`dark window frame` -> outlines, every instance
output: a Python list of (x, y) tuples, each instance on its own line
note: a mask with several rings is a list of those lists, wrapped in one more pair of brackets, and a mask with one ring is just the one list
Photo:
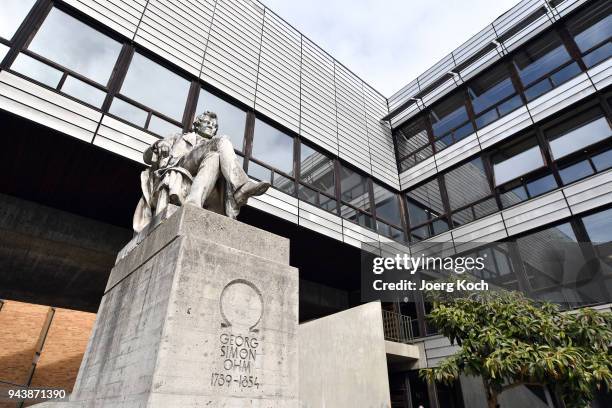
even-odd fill
[[(580, 101), (581, 105), (576, 107), (572, 107), (568, 110), (554, 117), (543, 123), (536, 126), (541, 140), (541, 145), (545, 153), (548, 157), (550, 161), (548, 165), (552, 171), (556, 179), (559, 186), (565, 186), (599, 173), (596, 168), (592, 160), (593, 157), (612, 149), (611, 145), (612, 137), (607, 138), (573, 152), (559, 159), (554, 159), (550, 143), (550, 139), (546, 135), (547, 131), (559, 125), (573, 120), (591, 110), (600, 109), (609, 126), (612, 128), (612, 116), (604, 98), (601, 95), (594, 99)], [(564, 169), (585, 160), (588, 161), (593, 173), (568, 183), (564, 183), (559, 172)], [(570, 131), (577, 129), (585, 124), (573, 126)]]
[[(364, 175), (364, 173), (351, 164), (337, 160), (338, 164), (336, 168), (337, 176), (336, 188), (338, 196), (338, 212), (341, 218), (374, 232), (377, 232), (376, 220), (373, 197), (372, 179), (370, 175)], [(370, 210), (370, 212), (359, 208), (350, 203), (349, 203), (342, 199), (342, 186), (341, 169), (342, 167), (354, 173), (358, 174), (365, 179), (365, 186), (368, 196), (368, 203)], [(372, 228), (361, 224), (349, 218), (342, 216), (342, 207), (344, 206), (348, 207), (356, 212), (369, 218), (373, 225)]]
[(374, 181), (371, 180), (372, 190), (371, 198), (373, 203), (372, 210), (374, 217), (374, 221), (376, 225), (376, 229), (378, 233), (387, 237), (387, 238), (394, 239), (380, 231), (378, 224), (380, 222), (386, 225), (394, 228), (401, 231), (403, 238), (403, 242), (407, 242), (406, 230), (406, 226), (404, 214), (404, 209), (402, 205), (401, 194), (395, 192), (384, 185), (376, 182), (377, 185), (385, 189), (390, 192), (393, 196), (397, 203), (399, 214), (400, 220), (400, 224), (396, 224), (379, 215), (378, 216), (376, 201), (374, 193)]
[[(538, 134), (537, 127), (533, 130), (528, 130), (517, 134), (503, 144), (494, 146), (490, 153), (489, 157), (492, 164), (494, 180), (494, 186), (497, 188), (523, 178), (527, 178), (534, 174), (535, 174), (544, 169), (548, 169), (550, 165), (550, 161), (545, 153), (545, 149)], [(516, 147), (523, 143), (529, 144), (535, 140), (535, 144), (510, 156), (507, 156), (504, 161), (511, 159), (535, 147), (538, 147), (543, 162), (542, 166), (538, 167), (521, 174), (498, 185), (495, 183), (495, 156), (501, 155), (503, 152)]]
[[(587, 71), (588, 69), (582, 59), (582, 55), (566, 26), (568, 20), (587, 9), (591, 3), (587, 3), (574, 10), (570, 14), (555, 22), (549, 28), (510, 53), (504, 56), (494, 64), (459, 86), (452, 92), (435, 101), (432, 105), (434, 106), (455, 93), (462, 94), (468, 116), (474, 130), (479, 129), (476, 124), (477, 118), (471, 105), (471, 100), (467, 92), (467, 85), (481, 75), (499, 66), (505, 66), (511, 79), (517, 95), (519, 95), (524, 105), (529, 102), (525, 93), (526, 89), (530, 86), (565, 68), (573, 63), (577, 63), (580, 70), (579, 75)], [(526, 86), (523, 85), (513, 60), (518, 52), (523, 51), (525, 46), (539, 40), (551, 30), (555, 30), (560, 39), (562, 44), (570, 55), (570, 60), (562, 66)], [(395, 141), (398, 172), (407, 171), (410, 167), (402, 170), (401, 163), (414, 156), (420, 151), (430, 146), (434, 154), (422, 160), (424, 160), (453, 145), (463, 138), (456, 140), (451, 131), (439, 137), (433, 137), (433, 131), (430, 126), (428, 133), (430, 144), (423, 146), (417, 151), (403, 157), (399, 155), (395, 133), (396, 129), (392, 129)], [(452, 143), (442, 147), (437, 142), (444, 138), (450, 136)], [(430, 117), (432, 106), (428, 106), (423, 111), (424, 117), (431, 123)], [(418, 120), (422, 114), (418, 114), (408, 120)], [(479, 115), (480, 116), (492, 108), (488, 108)], [(416, 161), (411, 167), (417, 165), (421, 160)], [(493, 123), (501, 118), (500, 117), (489, 124)], [(464, 126), (467, 122), (458, 127)]]
[[(398, 172), (402, 173), (402, 163), (413, 157), (415, 158), (415, 162), (411, 167), (432, 156), (436, 153), (434, 136), (430, 117), (428, 113), (423, 114), (420, 114), (410, 119), (416, 121), (420, 120), (423, 122), (425, 131), (427, 136), (427, 142), (414, 151), (403, 156), (400, 156), (400, 152), (399, 148), (400, 142), (398, 141), (399, 135), (397, 134), (402, 127), (409, 124), (409, 121), (402, 125), (398, 130), (392, 133), (394, 142), (396, 149), (396, 153)], [(417, 159), (419, 153), (427, 149), (431, 149), (431, 154), (421, 159)]]
[[(449, 207), (448, 196), (442, 175), (441, 173), (432, 177), (409, 188), (401, 194), (404, 203), (406, 218), (406, 232), (409, 242), (413, 243), (423, 241), (445, 232), (450, 231), (453, 227), (449, 215), (450, 212)], [(415, 200), (408, 196), (408, 193), (433, 181), (437, 181), (443, 211), (432, 217), (433, 212), (427, 207), (419, 203)], [(412, 225), (410, 213), (408, 209), (409, 203), (426, 212), (428, 216), (427, 220), (418, 224)], [(429, 236), (423, 239), (413, 240), (413, 232), (424, 227), (428, 229)], [(434, 229), (434, 223), (439, 221), (445, 222), (447, 226), (447, 230), (437, 234)]]
[[(471, 101), (467, 92), (467, 88), (465, 83), (456, 90), (436, 101), (431, 106), (426, 109), (427, 122), (429, 126), (428, 131), (430, 133), (430, 138), (432, 145), (434, 155), (439, 152), (453, 145), (461, 140), (465, 139), (468, 135), (458, 138), (455, 135), (455, 131), (462, 128), (468, 124), (471, 124), (472, 128), (472, 134), (475, 134), (477, 128), (474, 119), (473, 109), (471, 105)], [(463, 101), (463, 106), (466, 112), (467, 120), (449, 130), (442, 135), (438, 136), (435, 135), (433, 129), (433, 124), (431, 117), (434, 107), (442, 102), (447, 97), (456, 97), (454, 96), (460, 97)], [(450, 138), (453, 142), (442, 146), (437, 142), (445, 143), (442, 139)]]
[[(525, 101), (523, 93), (523, 89), (517, 87), (513, 78), (513, 74), (507, 63), (501, 62), (493, 65), (480, 73), (476, 76), (468, 81), (465, 85), (465, 89), (466, 97), (469, 101), (470, 108), (467, 113), (473, 115), (471, 118), (472, 119), (475, 130), (479, 130), (498, 120), (525, 105)], [(493, 104), (487, 107), (480, 112), (476, 113), (473, 106), (473, 100), (469, 93), (470, 85), (485, 76), (492, 73), (495, 70), (499, 70), (504, 72), (508, 76), (503, 81), (502, 80), (488, 89), (491, 89), (507, 79), (509, 80), (514, 90), (513, 94), (506, 96)], [(499, 110), (500, 106), (513, 99), (518, 96), (522, 103), (502, 115)], [(490, 122), (486, 123), (480, 127), (478, 125), (478, 119), (495, 110), (497, 114), (497, 118)]]
[[(565, 32), (563, 25), (557, 25), (550, 29), (538, 34), (535, 38), (531, 39), (516, 50), (512, 52), (508, 59), (509, 64), (509, 69), (514, 72), (519, 86), (518, 91), (523, 96), (526, 103), (539, 97), (553, 90), (560, 85), (555, 85), (550, 78), (559, 72), (573, 64), (577, 64), (579, 71), (573, 78), (585, 72), (586, 68), (580, 57), (575, 51), (576, 47), (571, 37)], [(551, 32), (560, 40), (560, 44), (568, 53), (570, 59), (554, 69), (527, 83), (524, 83), (520, 76), (515, 59), (520, 52), (526, 52), (525, 48), (532, 45), (537, 42), (542, 40)], [(529, 100), (527, 93), (528, 89), (545, 80), (548, 80), (551, 88), (543, 93)], [(570, 79), (562, 83), (564, 83), (572, 79)]]
[[(562, 28), (563, 34), (571, 44), (571, 51), (580, 61), (581, 66), (585, 71), (588, 69), (584, 61), (584, 57), (602, 46), (607, 42), (612, 42), (611, 37), (598, 43), (587, 50), (581, 51), (576, 42), (570, 28), (570, 20), (580, 18), (578, 17), (583, 17), (596, 6), (605, 5), (606, 1), (604, 0), (599, 2), (587, 2), (569, 15), (563, 19)], [(602, 60), (593, 65), (594, 66), (599, 65), (606, 60)], [(610, 8), (609, 3), (607, 8)]]
[[(297, 137), (295, 142), (296, 148), (295, 159), (296, 187), (297, 195), (299, 199), (299, 193), (300, 185), (315, 192), (316, 204), (305, 200), (301, 200), (333, 214), (339, 215), (339, 210), (340, 206), (336, 194), (332, 195), (324, 191), (318, 187), (302, 181), (301, 168), (301, 148), (302, 144), (322, 155), (329, 159), (332, 166), (332, 170), (334, 177), (334, 192), (335, 192), (339, 180), (338, 180), (336, 172), (335, 159), (315, 145), (304, 140), (300, 137)], [(335, 202), (335, 208), (333, 212), (321, 205), (321, 196), (327, 197)]]
[[(247, 111), (247, 120), (246, 133), (244, 141), (245, 147), (244, 158), (244, 169), (248, 175), (249, 164), (252, 162), (270, 171), (270, 180), (260, 180), (270, 182), (272, 187), (286, 194), (297, 197), (298, 189), (296, 173), (296, 148), (298, 135), (281, 125), (251, 110)], [(252, 149), (254, 140), (255, 126), (256, 120), (260, 120), (272, 127), (280, 131), (292, 139), (292, 166), (293, 176), (252, 156)], [(290, 194), (285, 191), (279, 189), (273, 184), (275, 174), (290, 179), (293, 183), (293, 194)], [(249, 127), (249, 118), (250, 117), (251, 124)]]
[[(134, 43), (131, 46), (126, 56), (125, 67), (121, 73), (121, 77), (117, 79), (117, 87), (104, 112), (114, 118), (122, 121), (158, 137), (163, 137), (163, 135), (159, 135), (148, 129), (152, 116), (154, 115), (182, 129), (192, 126), (184, 121), (189, 113), (191, 102), (193, 84), (199, 83), (199, 80), (194, 78), (190, 75), (179, 68), (175, 67), (169, 62), (158, 56), (151, 51)], [(130, 67), (135, 53), (137, 53), (154, 63), (168, 70), (174, 74), (186, 80), (189, 84), (189, 88), (180, 121), (170, 117), (135, 100), (121, 93), (121, 89)], [(122, 118), (110, 112), (109, 110), (115, 98), (128, 103), (146, 112), (147, 116), (144, 127)]]
[[(126, 39), (104, 26), (99, 22), (68, 6), (61, 2), (50, 0), (38, 0), (34, 5), (14, 35), (12, 43), (4, 42), (0, 37), (0, 42), (11, 47), (1, 64), (2, 69), (61, 95), (99, 111), (105, 112), (104, 107), (113, 82), (117, 75), (117, 71), (127, 43)], [(106, 84), (100, 84), (79, 73), (28, 49), (28, 48), (53, 8), (55, 8), (113, 40), (117, 41), (122, 47)], [(12, 65), (19, 54), (23, 54), (56, 70), (62, 74), (61, 78), (56, 86), (52, 87), (12, 69)], [(94, 106), (85, 101), (64, 92), (60, 89), (69, 75), (97, 89), (106, 93), (104, 101), (100, 107)]]
[[(226, 94), (200, 79), (196, 79), (192, 85), (190, 92), (194, 92), (188, 98), (189, 103), (185, 111), (183, 121), (185, 125), (184, 130), (185, 132), (193, 130), (193, 124), (196, 115), (202, 113), (196, 111), (200, 95), (200, 90), (203, 90), (222, 100), (232, 106), (245, 112), (245, 123), (243, 133), (243, 144), (242, 149), (238, 149), (234, 146), (235, 151), (246, 157), (247, 147), (247, 137), (249, 134), (249, 118), (253, 109), (246, 104), (229, 95)], [(252, 134), (251, 136), (251, 143), (252, 141)]]

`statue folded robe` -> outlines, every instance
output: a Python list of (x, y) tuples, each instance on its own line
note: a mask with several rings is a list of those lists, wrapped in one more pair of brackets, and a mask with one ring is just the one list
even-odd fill
[(241, 164), (228, 137), (216, 135), (218, 127), (216, 114), (208, 111), (196, 117), (194, 124), (194, 131), (175, 135), (156, 141), (144, 152), (143, 161), (151, 167), (141, 173), (141, 186), (143, 195), (137, 206), (133, 220), (134, 231), (138, 233), (144, 229), (154, 216), (159, 214), (166, 208), (168, 203), (179, 205), (190, 203), (236, 219), (241, 207), (246, 204), (249, 197), (263, 194), (270, 186), (269, 182), (256, 182), (250, 181)]
[(133, 221), (133, 226), (135, 231), (141, 231), (150, 221), (154, 214), (157, 215), (166, 208), (168, 202), (177, 205), (181, 205), (189, 192), (191, 186), (192, 178), (191, 174), (187, 171), (179, 167), (172, 167), (170, 168), (153, 170), (148, 169), (140, 173), (142, 196), (136, 208)]
[[(186, 135), (182, 135), (184, 139), (167, 138), (159, 141), (157, 145), (147, 150), (144, 155), (145, 163), (152, 165), (141, 173), (141, 184), (142, 196), (135, 210), (133, 221), (133, 229), (137, 232), (142, 231), (149, 223), (153, 216), (159, 214), (166, 208), (168, 203), (179, 206), (184, 204), (191, 191), (192, 184), (194, 177), (183, 165), (182, 160), (193, 148), (201, 143), (207, 144), (214, 141), (200, 138), (192, 140)], [(199, 170), (205, 170), (201, 173), (215, 180), (213, 189), (207, 195), (205, 202), (201, 204), (203, 208), (235, 218), (239, 212), (239, 208), (234, 198), (234, 193), (224, 178), (220, 176), (220, 161), (218, 153), (208, 153)], [(160, 158), (158, 150), (163, 143), (171, 142), (168, 146), (173, 148), (179, 139), (181, 144), (186, 142), (190, 146), (185, 150), (179, 148), (180, 154), (176, 156)], [(232, 169), (242, 169), (236, 159)], [(242, 174), (234, 176), (239, 179), (246, 178)], [(215, 142), (221, 139), (216, 137)], [(206, 165), (206, 169), (201, 168)]]

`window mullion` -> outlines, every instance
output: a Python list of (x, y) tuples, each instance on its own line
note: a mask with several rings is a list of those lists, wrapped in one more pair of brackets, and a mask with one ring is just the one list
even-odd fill
[(247, 114), (245, 130), (244, 139), (244, 170), (248, 172), (248, 165), (252, 152), (252, 148), (253, 138), (255, 123), (255, 116), (253, 111), (248, 111)]
[(520, 97), (523, 103), (523, 105), (527, 105), (528, 101), (525, 94), (525, 89), (522, 83), (518, 72), (511, 57), (506, 64), (512, 83), (517, 93)]
[(496, 187), (494, 179), (494, 174), (492, 162), (490, 153), (483, 153), (481, 157), (482, 157), (483, 166), (485, 171), (485, 174), (489, 183), (489, 186), (492, 192), (496, 202), (499, 211), (504, 208), (501, 202), (501, 198), (499, 193), (499, 189)]
[(406, 242), (409, 242), (408, 232), (409, 230), (409, 225), (408, 221), (407, 208), (403, 194), (399, 193), (400, 194), (396, 194), (396, 199), (399, 201), (400, 217), (403, 229), (404, 237)]
[(536, 137), (542, 153), (544, 157), (544, 160), (547, 166), (551, 171), (556, 182), (559, 187), (563, 185), (558, 169), (557, 163), (554, 161), (551, 149), (547, 139), (541, 127), (536, 127)]
[(437, 151), (435, 143), (435, 138), (433, 132), (433, 125), (432, 125), (430, 116), (428, 111), (424, 116), (424, 120), (429, 142), (432, 147), (432, 152), (433, 154), (437, 153)]
[(341, 208), (342, 204), (341, 199), (341, 179), (340, 162), (338, 159), (334, 159), (335, 184), (335, 191), (337, 206), (337, 211), (336, 211), (339, 216), (341, 216)]
[[(292, 153), (293, 161), (293, 168), (292, 166), (293, 171), (294, 191), (296, 197), (298, 197), (299, 186), (300, 164), (300, 149), (301, 147), (299, 138), (294, 136), (290, 136), (293, 138), (293, 149)], [(317, 199), (318, 201), (318, 196)]]
[(38, 0), (32, 7), (32, 8), (13, 36), (12, 46), (4, 57), (0, 66), (3, 69), (10, 67), (22, 49), (26, 48), (33, 37), (52, 8), (53, 4), (51, 0)]
[(114, 96), (118, 93), (121, 88), (134, 53), (134, 48), (125, 42), (116, 62), (107, 85), (108, 89), (108, 93), (105, 99), (101, 109), (103, 112), (107, 112), (110, 108)]
[(198, 80), (192, 80), (191, 83), (182, 120), (183, 130), (185, 132), (187, 132), (191, 129), (193, 120), (194, 120), (196, 114), (200, 113), (196, 112), (197, 104), (200, 91), (200, 85)]
[(60, 91), (65, 82), (68, 76), (68, 74), (65, 70), (62, 74), (62, 76), (56, 87), (56, 90)]
[[(463, 92), (466, 109), (469, 119), (472, 124), (474, 130), (478, 129), (477, 128), (476, 121), (476, 117), (471, 99), (468, 92), (468, 87), (467, 85), (463, 88)], [(454, 133), (452, 137), (453, 139), (453, 143), (456, 143)]]
[[(373, 219), (374, 223), (376, 223), (377, 215), (376, 216), (375, 202), (374, 195), (373, 182), (371, 177), (367, 177), (367, 189), (369, 197), (370, 207), (370, 215)], [(374, 229), (377, 230), (376, 226), (375, 224)]]
[(570, 34), (565, 27), (560, 26), (556, 30), (560, 37), (562, 42), (568, 51), (573, 60), (579, 64), (581, 71), (586, 72), (588, 69), (586, 65), (582, 59), (582, 54), (580, 51), (573, 38)]
[(441, 198), (446, 216), (447, 221), (449, 230), (453, 228), (451, 218), (450, 202), (446, 188), (446, 184), (443, 175), (439, 175), (438, 178), (440, 192)]

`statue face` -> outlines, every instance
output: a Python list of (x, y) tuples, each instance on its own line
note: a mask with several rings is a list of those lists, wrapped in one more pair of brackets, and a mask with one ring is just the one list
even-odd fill
[(207, 138), (211, 138), (216, 135), (218, 129), (218, 125), (216, 117), (212, 117), (209, 113), (205, 113), (197, 116), (194, 122), (194, 131), (200, 135)]

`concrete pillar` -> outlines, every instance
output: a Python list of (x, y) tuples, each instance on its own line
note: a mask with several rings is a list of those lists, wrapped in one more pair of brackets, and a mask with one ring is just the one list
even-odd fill
[(111, 273), (69, 406), (95, 407), (298, 407), (298, 365), (297, 342), (298, 306), (298, 272), (289, 265), (289, 242), (284, 238), (196, 207), (184, 206), (155, 228), (119, 260)]

